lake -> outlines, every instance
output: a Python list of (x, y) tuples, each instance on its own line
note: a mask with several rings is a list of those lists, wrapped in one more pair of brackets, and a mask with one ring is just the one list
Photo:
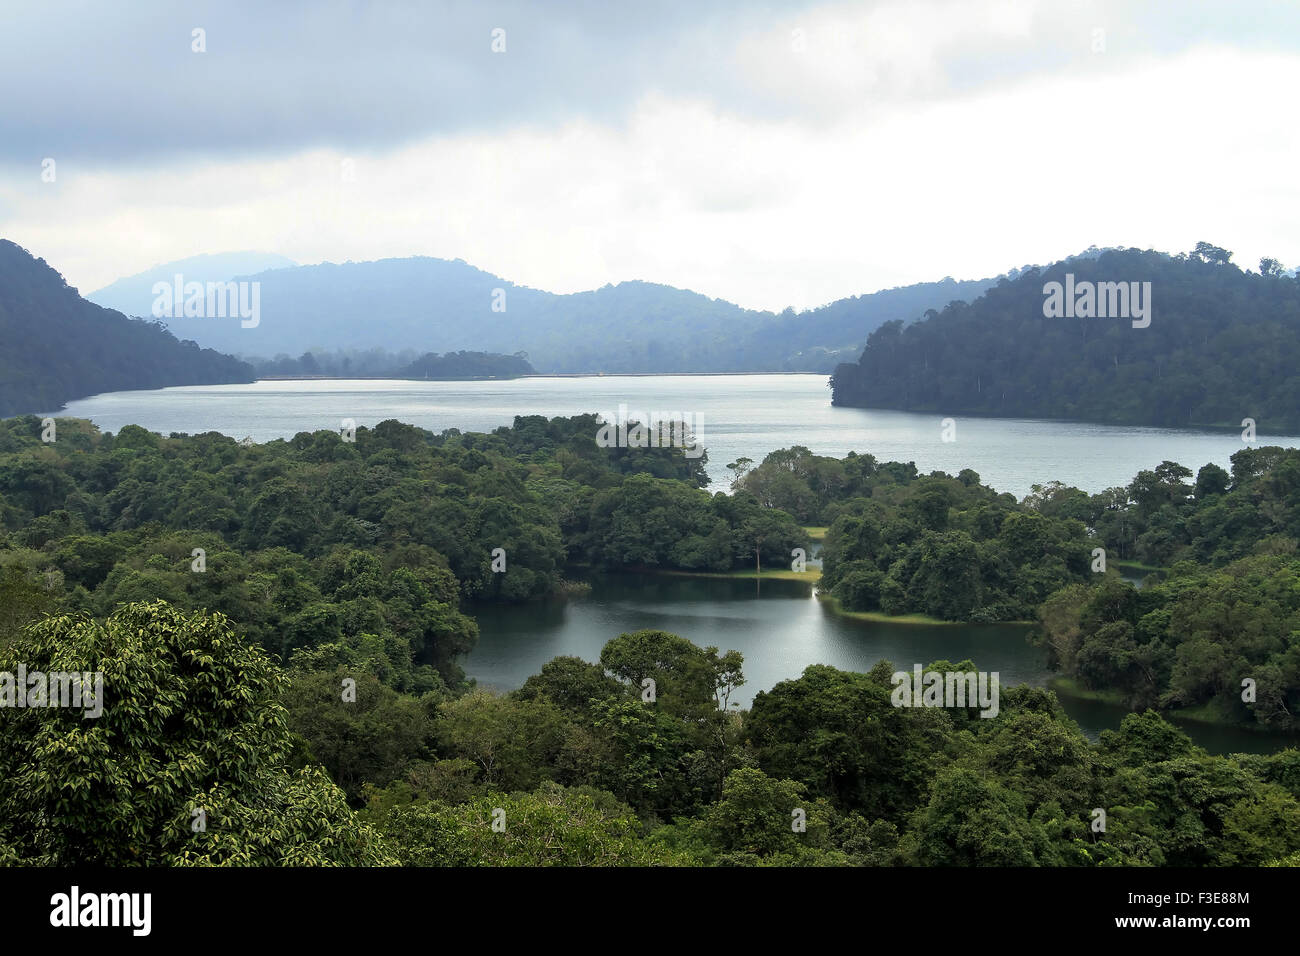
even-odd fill
[[(482, 685), (501, 690), (515, 689), (555, 656), (570, 655), (596, 662), (604, 644), (619, 634), (642, 629), (665, 630), (687, 638), (699, 645), (739, 650), (745, 657), (744, 672), (747, 681), (731, 698), (748, 708), (756, 691), (770, 689), (779, 681), (798, 677), (808, 664), (825, 663), (847, 671), (867, 672), (882, 658), (901, 671), (940, 660), (972, 660), (980, 671), (999, 672), (1001, 685), (1045, 686), (1054, 673), (1046, 667), (1046, 650), (1028, 643), (1028, 625), (929, 625), (866, 621), (839, 615), (813, 596), (813, 588), (807, 582), (640, 574), (594, 575), (590, 594), (575, 600), (523, 606), (480, 605), (472, 609), (480, 627), (480, 642), (464, 662), (466, 672)], [(1214, 753), (1269, 753), (1298, 743), (1296, 738), (1191, 722), (1178, 723), (1199, 745)], [(1062, 695), (1064, 708), (1094, 742), (1102, 729), (1117, 729), (1126, 709)]]
[[(619, 404), (647, 413), (677, 411), (697, 416), (699, 438), (708, 450), (711, 491), (727, 490), (729, 477), (725, 465), (745, 456), (757, 463), (770, 451), (800, 444), (823, 456), (843, 457), (848, 451), (869, 452), (881, 460), (914, 461), (921, 472), (975, 470), (986, 484), (1022, 498), (1036, 484), (1058, 479), (1092, 493), (1128, 484), (1138, 472), (1170, 459), (1195, 470), (1209, 461), (1228, 468), (1230, 455), (1245, 447), (1238, 432), (1210, 432), (1033, 420), (956, 417), (955, 442), (942, 441), (940, 415), (831, 407), (827, 375), (792, 375), (703, 375), (538, 377), (501, 381), (449, 382), (358, 380), (265, 381), (242, 385), (184, 387), (103, 394), (72, 402), (55, 414), (89, 419), (110, 432), (132, 423), (160, 433), (213, 431), (257, 441), (291, 438), (297, 432), (339, 428), (346, 417), (365, 427), (392, 418), (438, 432), (448, 428), (483, 431), (511, 424), (516, 415), (568, 416), (588, 412), (618, 413)], [(1258, 443), (1300, 447), (1300, 437), (1268, 434), (1266, 420), (1259, 421)]]
[[(697, 416), (699, 437), (708, 450), (714, 491), (727, 488), (725, 464), (743, 456), (758, 462), (770, 451), (797, 444), (839, 458), (852, 449), (885, 460), (914, 461), (922, 473), (973, 468), (990, 486), (1021, 497), (1035, 484), (1058, 479), (1091, 492), (1127, 484), (1138, 471), (1172, 459), (1195, 470), (1209, 461), (1228, 467), (1231, 454), (1244, 447), (1238, 434), (1029, 420), (956, 418), (956, 442), (943, 442), (939, 415), (831, 407), (826, 375), (674, 376), (538, 377), (505, 381), (453, 382), (306, 380), (109, 393), (73, 402), (56, 414), (90, 419), (109, 432), (133, 423), (161, 433), (214, 431), (260, 441), (291, 438), (297, 432), (337, 428), (345, 417), (367, 427), (392, 418), (430, 429), (492, 430), (523, 414), (572, 415), (587, 412), (617, 413), (620, 404), (645, 412), (679, 411)], [(859, 621), (832, 614), (802, 582), (707, 579), (623, 575), (594, 579), (592, 593), (578, 600), (523, 607), (477, 607), (481, 642), (465, 663), (467, 672), (486, 685), (513, 689), (557, 654), (596, 659), (603, 644), (623, 631), (659, 627), (703, 644), (742, 651), (748, 681), (738, 697), (747, 706), (753, 695), (817, 662), (864, 672), (883, 658), (906, 670), (914, 663), (971, 658), (981, 670), (998, 671), (1004, 684), (1044, 685), (1050, 676), (1043, 651), (1027, 644), (1023, 626), (923, 626)], [(1211, 752), (1270, 752), (1288, 743), (1280, 737), (1188, 723), (1183, 728)], [(1089, 736), (1118, 725), (1123, 710), (1065, 697), (1066, 708)], [(1259, 433), (1259, 443), (1300, 447), (1300, 438)]]

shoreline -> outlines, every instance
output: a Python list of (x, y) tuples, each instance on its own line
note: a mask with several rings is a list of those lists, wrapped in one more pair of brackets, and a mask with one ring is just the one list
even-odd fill
[(838, 599), (829, 594), (817, 593), (816, 598), (825, 604), (829, 604), (832, 612), (843, 617), (879, 623), (911, 625), (966, 627), (997, 627), (1006, 626), (1027, 627), (1037, 622), (1016, 620), (979, 623), (967, 621), (951, 621), (917, 613), (902, 615), (890, 615), (883, 612), (851, 611), (843, 609)]
[(662, 576), (707, 579), (762, 580), (792, 580), (813, 584), (813, 597), (838, 616), (877, 623), (908, 625), (962, 627), (1006, 626), (1027, 627), (1034, 625), (1035, 621), (1021, 620), (981, 623), (945, 620), (918, 613), (899, 615), (890, 615), (883, 612), (851, 611), (842, 608), (838, 599), (827, 593), (819, 592), (816, 587), (822, 577), (819, 569), (800, 572), (785, 569), (756, 571), (747, 569), (720, 572), (657, 568), (628, 568), (614, 573), (650, 574)]
[[(1268, 728), (1257, 723), (1223, 719), (1213, 714), (1208, 704), (1192, 708), (1163, 709), (1158, 707), (1146, 708), (1154, 711), (1171, 724), (1187, 723), (1203, 727), (1212, 727), (1243, 731), (1262, 736), (1292, 740), (1292, 746), (1300, 746), (1300, 733)], [(1094, 690), (1086, 688), (1075, 678), (1057, 674), (1047, 681), (1046, 687), (1060, 698), (1068, 697), (1074, 700), (1092, 702), (1133, 714), (1142, 713), (1146, 710), (1136, 710), (1124, 703), (1120, 692), (1113, 690)]]
[(820, 570), (809, 570), (801, 572), (785, 569), (755, 571), (751, 569), (724, 571), (691, 571), (676, 569), (665, 569), (645, 568), (635, 570), (631, 573), (645, 573), (667, 576), (715, 579), (761, 580), (790, 580), (806, 582), (815, 585), (821, 578)]
[(441, 378), (413, 378), (388, 375), (372, 376), (355, 375), (343, 376), (321, 375), (261, 376), (254, 380), (253, 384), (259, 381), (427, 381), (513, 381), (525, 379), (610, 378), (635, 377), (671, 377), (768, 376), (772, 375), (789, 376), (804, 375), (829, 378), (832, 372), (744, 371), (724, 372), (596, 372), (574, 373), (540, 373), (506, 376), (484, 376)]

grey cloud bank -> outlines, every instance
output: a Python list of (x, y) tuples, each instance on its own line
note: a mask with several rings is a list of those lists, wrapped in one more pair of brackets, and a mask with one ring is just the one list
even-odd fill
[[(1174, 52), (1202, 42), (1294, 48), (1300, 45), (1300, 11), (1264, 3), (1181, 2), (1126, 6), (1108, 3), (1011, 3), (992, 19), (967, 3), (929, 5), (708, 2), (615, 4), (586, 3), (284, 4), (147, 2), (113, 6), (53, 2), (7, 10), (0, 42), (0, 162), (29, 163), (34, 153), (87, 163), (155, 162), (165, 156), (274, 154), (316, 147), (373, 151), (443, 134), (562, 122), (575, 117), (615, 122), (638, 98), (651, 93), (707, 100), (738, 115), (831, 122), (847, 107), (914, 97), (953, 95), (1039, 73), (1086, 67), (1092, 59), (1088, 34), (1097, 25), (1109, 30), (1109, 59)], [(878, 21), (883, 10), (914, 29), (905, 41)], [(491, 30), (506, 30), (506, 54), (491, 52)], [(193, 52), (191, 34), (202, 28), (206, 52)], [(794, 54), (790, 37), (802, 30), (806, 48)], [(831, 74), (844, 89), (839, 95), (822, 82)]]

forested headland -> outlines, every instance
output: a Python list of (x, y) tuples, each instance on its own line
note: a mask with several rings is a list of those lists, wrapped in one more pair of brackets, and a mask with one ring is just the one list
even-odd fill
[(180, 341), (160, 323), (127, 317), (86, 301), (53, 269), (12, 242), (0, 239), (0, 406), (0, 416), (56, 410), (72, 399), (109, 391), (254, 381), (254, 370), (244, 362), (188, 341)]
[[(971, 302), (955, 302), (911, 325), (891, 320), (873, 331), (858, 362), (838, 365), (833, 376), (833, 402), (838, 405), (991, 416), (1049, 418), (1146, 425), (1239, 427), (1246, 417), (1275, 432), (1300, 429), (1300, 279), (1284, 273), (1276, 260), (1264, 259), (1255, 273), (1233, 266), (1230, 252), (1202, 242), (1193, 253), (1174, 256), (1136, 249), (1103, 251), (1095, 257), (1078, 257), (1004, 279)], [(1075, 285), (1149, 283), (1149, 326), (1136, 327), (1131, 317), (1046, 317), (1044, 286), (1052, 281), (1064, 284), (1068, 273)], [(1094, 316), (1100, 311), (1098, 295), (1088, 309)]]
[(260, 377), (352, 377), (445, 380), (504, 379), (536, 374), (523, 352), (510, 355), (468, 351), (418, 354), (412, 349), (394, 352), (379, 348), (332, 351), (310, 350), (296, 357), (278, 355), (273, 358), (253, 358), (248, 360)]
[[(1246, 447), (1231, 456), (1231, 471), (1207, 463), (1196, 472), (1171, 461), (1139, 473), (1129, 485), (1092, 495), (1057, 482), (1038, 487), (1021, 502), (983, 486), (975, 473), (917, 475), (915, 467), (852, 453), (842, 460), (813, 455), (806, 447), (776, 451), (738, 477), (737, 487), (805, 523), (826, 526), (821, 586), (847, 610), (926, 615), (956, 621), (1034, 620), (1060, 671), (1092, 690), (1112, 691), (1131, 707), (1184, 708), (1223, 720), (1286, 730), (1300, 728), (1300, 649), (1292, 635), (1300, 625), (1300, 449)], [(1115, 564), (1123, 561), (1167, 569), (1164, 577), (1139, 590), (1121, 580)], [(1259, 697), (1247, 707), (1241, 696), (1243, 679), (1255, 681)]]

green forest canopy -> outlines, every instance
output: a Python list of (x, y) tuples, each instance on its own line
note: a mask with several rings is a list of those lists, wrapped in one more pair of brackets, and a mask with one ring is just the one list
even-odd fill
[[(10, 712), (0, 724), (0, 864), (59, 865), (879, 865), (1223, 866), (1293, 863), (1300, 852), (1300, 752), (1211, 757), (1155, 714), (1134, 715), (1090, 745), (1048, 690), (1004, 689), (999, 719), (983, 720), (972, 709), (898, 708), (890, 703), (889, 661), (862, 675), (817, 665), (757, 696), (749, 712), (718, 708), (720, 688), (743, 680), (739, 661), (659, 630), (614, 636), (595, 664), (561, 656), (510, 695), (434, 689), (417, 696), (392, 690), (362, 668), (280, 670), (225, 617), (154, 601), (123, 604), (104, 622), (58, 615), (35, 623), (0, 649), (0, 667), (99, 668), (107, 675), (104, 716), (88, 728), (79, 714), (52, 707)], [(638, 678), (655, 679), (664, 693), (646, 703)], [(972, 666), (935, 661), (934, 670)]]
[[(178, 607), (222, 612), (278, 661), (367, 667), (394, 689), (416, 692), (465, 683), (458, 661), (475, 643), (474, 601), (528, 601), (569, 592), (587, 571), (660, 570), (708, 572), (790, 567), (792, 550), (810, 546), (805, 525), (826, 526), (820, 587), (845, 609), (975, 622), (1038, 620), (1062, 673), (1142, 707), (1210, 708), (1216, 718), (1290, 728), (1300, 701), (1300, 669), (1289, 637), (1295, 602), (1285, 587), (1300, 536), (1300, 451), (1247, 447), (1232, 458), (1232, 472), (1208, 464), (1196, 475), (1171, 461), (1139, 474), (1129, 486), (1092, 495), (1053, 482), (1020, 501), (982, 485), (976, 473), (919, 475), (913, 463), (878, 462), (868, 454), (829, 459), (799, 447), (774, 452), (752, 470), (737, 462), (734, 494), (707, 494), (706, 456), (689, 460), (680, 449), (600, 448), (595, 415), (566, 418), (521, 417), (490, 434), (427, 431), (390, 421), (357, 430), (355, 443), (323, 431), (255, 446), (215, 434), (163, 437), (132, 426), (106, 436), (84, 421), (59, 420), (56, 442), (41, 442), (41, 423), (33, 417), (0, 421), (0, 583), (14, 609), (38, 606), (104, 618), (119, 604), (161, 598)], [(1172, 568), (1167, 581), (1117, 605), (1106, 596), (1116, 584), (1096, 564), (1099, 549), (1110, 558)], [(1230, 623), (1188, 630), (1175, 610), (1193, 583), (1199, 594), (1215, 588), (1234, 609)], [(1241, 680), (1269, 674), (1269, 700), (1244, 709), (1238, 699)]]
[[(932, 599), (928, 565), (946, 560), (951, 535), (962, 531), (976, 550), (976, 592), (1037, 604), (1041, 634), (1064, 671), (1146, 707), (1229, 703), (1244, 666), (1260, 685), (1257, 705), (1222, 715), (1281, 727), (1300, 702), (1294, 655), (1298, 452), (1267, 448), (1238, 452), (1229, 471), (1165, 464), (1100, 497), (1050, 484), (1020, 503), (983, 486), (975, 473), (918, 475), (914, 466), (854, 455), (839, 461), (788, 448), (739, 477), (735, 495), (708, 495), (704, 463), (673, 449), (599, 449), (594, 415), (564, 419), (524, 417), (490, 435), (428, 432), (391, 421), (357, 432), (355, 443), (327, 431), (251, 446), (215, 434), (161, 437), (130, 425), (114, 436), (67, 418), (47, 445), (35, 417), (0, 421), (0, 665), (104, 671), (107, 678), (104, 722), (39, 707), (0, 722), (0, 860), (11, 863), (586, 865), (1245, 865), (1291, 861), (1300, 850), (1300, 758), (1293, 748), (1271, 756), (1211, 757), (1151, 711), (1088, 743), (1049, 691), (1004, 687), (997, 720), (968, 709), (894, 708), (888, 661), (861, 675), (819, 665), (756, 696), (749, 711), (719, 707), (744, 680), (741, 656), (658, 630), (611, 636), (597, 663), (556, 657), (514, 693), (475, 690), (456, 663), (475, 640), (474, 600), (527, 600), (564, 588), (566, 568), (747, 566), (756, 544), (766, 566), (785, 564), (807, 521), (826, 524), (826, 583), (848, 603), (872, 591), (845, 581), (896, 580), (904, 602)], [(1094, 545), (1176, 563), (1167, 580), (1142, 591), (1080, 565)], [(509, 553), (509, 573), (491, 572), (492, 547)], [(82, 756), (68, 763), (33, 759), (52, 748)], [(974, 669), (975, 663), (938, 661), (933, 670)], [(1108, 814), (1104, 833), (1092, 827), (1098, 806)]]
[[(1095, 258), (1078, 257), (1002, 280), (973, 302), (955, 302), (907, 327), (900, 321), (886, 322), (872, 333), (858, 362), (838, 365), (833, 376), (833, 402), (839, 405), (992, 416), (1049, 418), (1165, 426), (1239, 426), (1245, 417), (1275, 431), (1300, 428), (1300, 279), (1285, 275), (1275, 260), (1264, 260), (1258, 273), (1246, 272), (1229, 263), (1230, 253), (1202, 242), (1193, 254), (1173, 256), (1134, 249), (1104, 251)], [(1150, 282), (1150, 326), (1136, 329), (1129, 318), (1049, 318), (1044, 315), (1045, 283), (1064, 282), (1067, 272), (1078, 282)]]

